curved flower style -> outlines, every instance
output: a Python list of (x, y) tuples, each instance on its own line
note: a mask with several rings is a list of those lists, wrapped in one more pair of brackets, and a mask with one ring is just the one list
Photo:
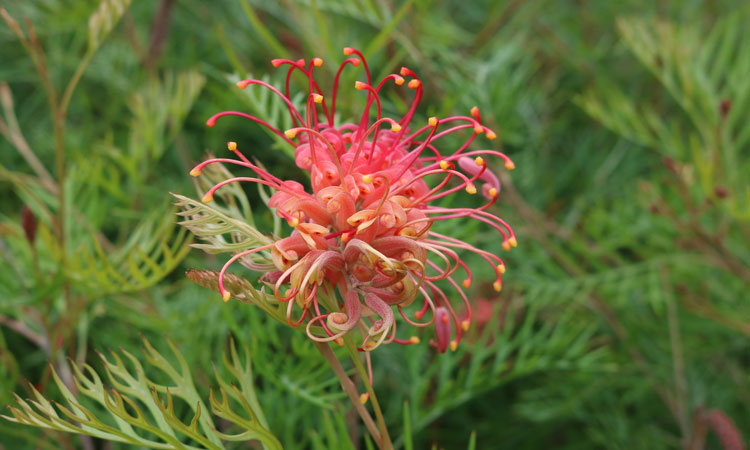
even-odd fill
[[(308, 193), (300, 183), (277, 178), (241, 154), (234, 141), (227, 144), (239, 159), (214, 158), (197, 165), (190, 174), (197, 177), (205, 166), (218, 162), (238, 165), (251, 170), (255, 175), (223, 180), (208, 191), (202, 201), (210, 203), (216, 191), (230, 182), (249, 181), (268, 187), (274, 192), (267, 204), (294, 229), (290, 235), (234, 255), (222, 268), (218, 279), (219, 291), (226, 302), (232, 296), (223, 284), (228, 266), (241, 258), (245, 266), (262, 273), (261, 280), (271, 286), (277, 301), (288, 302), (287, 321), (294, 326), (305, 324), (308, 336), (318, 342), (339, 341), (347, 333), (358, 331), (363, 335), (360, 351), (369, 351), (388, 341), (413, 345), (419, 338), (397, 339), (395, 309), (406, 323), (420, 327), (435, 325), (436, 339), (431, 343), (441, 352), (455, 348), (471, 322), (471, 309), (464, 290), (472, 284), (472, 273), (457, 252), (464, 250), (474, 252), (491, 265), (497, 276), (493, 287), (499, 292), (505, 267), (500, 257), (462, 241), (430, 230), (434, 222), (467, 217), (491, 225), (502, 237), (504, 250), (517, 245), (515, 235), (506, 222), (487, 211), (501, 192), (498, 178), (488, 170), (484, 157), (500, 157), (508, 170), (515, 168), (510, 158), (495, 150), (466, 150), (478, 135), (484, 133), (490, 141), (497, 135), (482, 124), (479, 110), (474, 106), (470, 116), (431, 117), (425, 125), (414, 126), (412, 119), (423, 93), (421, 80), (407, 67), (373, 85), (365, 58), (357, 49), (345, 48), (346, 58), (337, 70), (330, 99), (324, 97), (312, 71), (323, 64), (318, 57), (310, 61), (279, 59), (272, 61), (275, 67), (288, 66), (285, 93), (260, 80), (250, 79), (236, 83), (240, 89), (259, 84), (275, 93), (287, 106), (294, 127), (283, 132), (257, 117), (232, 110), (216, 114), (206, 122), (210, 127), (222, 116), (241, 116), (265, 126), (295, 148), (296, 165), (309, 173), (313, 193)], [(366, 81), (356, 81), (355, 88), (368, 96), (361, 120), (337, 126), (334, 119), (339, 80), (344, 67), (363, 65)], [(407, 87), (415, 92), (410, 108), (400, 120), (382, 116), (380, 92), (388, 81), (403, 85), (408, 77)], [(476, 194), (479, 181), (486, 203), (477, 208), (449, 208), (436, 205), (437, 200), (464, 190), (469, 194)], [(305, 116), (290, 101), (290, 78), (298, 70), (309, 80)], [(444, 136), (466, 130), (470, 133), (461, 147), (443, 154), (437, 147)], [(464, 313), (459, 314), (440, 284), (450, 286), (462, 300)], [(403, 309), (417, 300), (422, 304), (412, 314)], [(466, 276), (459, 284), (455, 279), (460, 272)]]

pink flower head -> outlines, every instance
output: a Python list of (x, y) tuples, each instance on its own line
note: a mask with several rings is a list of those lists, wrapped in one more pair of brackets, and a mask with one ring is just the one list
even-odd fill
[[(294, 127), (282, 132), (260, 118), (236, 111), (225, 111), (210, 118), (207, 123), (211, 127), (222, 116), (240, 116), (265, 126), (295, 148), (296, 165), (309, 173), (312, 193), (295, 181), (281, 180), (246, 158), (232, 141), (227, 145), (239, 159), (214, 158), (197, 165), (190, 173), (196, 177), (206, 165), (218, 162), (233, 164), (250, 169), (252, 175), (224, 180), (209, 189), (203, 201), (210, 202), (216, 190), (229, 183), (246, 180), (268, 187), (274, 192), (267, 204), (294, 229), (288, 236), (232, 256), (219, 273), (219, 291), (225, 300), (231, 298), (223, 283), (227, 268), (237, 259), (264, 274), (260, 280), (272, 287), (276, 300), (287, 303), (287, 320), (292, 326), (304, 325), (310, 338), (318, 342), (338, 341), (348, 332), (362, 335), (360, 350), (369, 351), (388, 341), (411, 345), (420, 341), (415, 337), (399, 339), (396, 333), (397, 315), (407, 323), (419, 327), (434, 325), (436, 333), (435, 347), (441, 352), (455, 348), (471, 322), (471, 309), (464, 290), (472, 284), (472, 273), (458, 252), (472, 251), (491, 265), (496, 275), (494, 287), (499, 292), (505, 266), (498, 256), (455, 238), (432, 231), (431, 226), (438, 221), (468, 218), (483, 222), (498, 232), (504, 249), (516, 246), (516, 237), (506, 222), (486, 210), (497, 200), (501, 185), (483, 158), (500, 157), (508, 170), (515, 168), (510, 158), (495, 150), (467, 150), (481, 133), (491, 140), (497, 135), (482, 123), (478, 108), (472, 108), (470, 116), (430, 117), (426, 124), (415, 124), (413, 118), (423, 92), (422, 82), (406, 67), (374, 84), (362, 53), (347, 47), (329, 97), (324, 96), (312, 73), (323, 61), (316, 57), (309, 62), (278, 59), (272, 65), (287, 68), (285, 93), (261, 80), (248, 79), (236, 83), (242, 89), (258, 84), (271, 91), (285, 103)], [(365, 81), (356, 81), (354, 88), (366, 96), (366, 106), (358, 121), (338, 125), (334, 119), (340, 75), (347, 65), (364, 68)], [(380, 92), (389, 81), (413, 90), (413, 100), (406, 114), (400, 119), (382, 116)], [(436, 206), (436, 201), (451, 194), (476, 194), (478, 183), (486, 202), (478, 208)], [(290, 78), (298, 70), (309, 80), (304, 115), (290, 100)], [(462, 146), (445, 151), (440, 149), (444, 137), (461, 131), (467, 136)], [(460, 309), (451, 300), (460, 297)]]

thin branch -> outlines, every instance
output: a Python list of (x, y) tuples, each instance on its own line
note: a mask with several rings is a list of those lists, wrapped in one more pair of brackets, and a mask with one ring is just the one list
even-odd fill
[(328, 343), (322, 343), (314, 342), (315, 346), (328, 363), (339, 380), (342, 387), (374, 440), (379, 443), (381, 442), (381, 435), (374, 421), (367, 410), (361, 402), (360, 397), (355, 385), (346, 373), (339, 361), (331, 349)]

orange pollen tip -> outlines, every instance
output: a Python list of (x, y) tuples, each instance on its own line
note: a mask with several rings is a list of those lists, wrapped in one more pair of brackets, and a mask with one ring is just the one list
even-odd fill
[(505, 166), (507, 170), (511, 170), (515, 169), (515, 164), (511, 161), (507, 161), (505, 164)]
[(202, 201), (204, 203), (208, 203), (212, 202), (213, 198), (213, 196), (209, 193), (208, 193), (203, 196)]
[(467, 184), (466, 191), (470, 194), (476, 194), (477, 190), (475, 186), (473, 184), (469, 184), (468, 186)]
[(441, 169), (444, 170), (448, 170), (449, 166), (449, 164), (447, 161), (443, 160), (439, 163)]
[(199, 169), (192, 169), (189, 173), (191, 176), (196, 177), (200, 175), (201, 174), (201, 170)]
[(369, 393), (365, 393), (361, 394), (359, 399), (360, 399), (361, 404), (366, 404), (369, 398)]
[(510, 238), (509, 241), (508, 241), (511, 247), (517, 247), (517, 241), (515, 237), (514, 236)]
[(342, 338), (338, 338), (333, 341), (340, 346), (343, 346), (344, 344), (344, 342)]
[(228, 142), (227, 141), (227, 146), (230, 151), (235, 151), (237, 148), (237, 143), (232, 141)]
[(400, 86), (401, 84), (402, 86), (405, 81), (405, 80), (403, 77), (399, 76), (395, 76), (394, 79), (395, 84)]
[(409, 340), (410, 343), (413, 344), (419, 344), (420, 342), (420, 341), (419, 337), (416, 336), (412, 336)]
[(428, 124), (433, 127), (437, 126), (438, 122), (438, 119), (435, 117), (430, 117), (428, 120)]
[(365, 183), (369, 184), (373, 182), (373, 177), (371, 174), (367, 174), (362, 176), (362, 181)]
[(442, 318), (442, 322), (447, 324), (448, 322), (449, 324), (449, 317), (446, 315), (445, 314)]
[(424, 315), (425, 314), (421, 311), (417, 311), (415, 314), (415, 318), (418, 320), (420, 320)]
[(345, 56), (349, 56), (354, 53), (354, 50), (352, 48), (346, 47), (343, 50), (343, 52)]
[(409, 72), (409, 71), (406, 67), (402, 67), (399, 72), (401, 76), (407, 76)]
[(222, 295), (222, 298), (224, 302), (228, 302), (230, 300), (231, 296), (230, 292), (228, 291), (224, 291)]
[(464, 279), (462, 283), (463, 287), (468, 289), (471, 285), (471, 281), (467, 279)]
[(295, 138), (298, 132), (298, 130), (294, 129), (289, 129), (284, 132), (284, 133), (287, 137), (291, 139)]
[(493, 284), (493, 288), (496, 292), (500, 292), (502, 288), (502, 286), (499, 281), (495, 281)]
[(401, 125), (396, 122), (393, 122), (391, 125), (391, 130), (394, 132), (398, 132), (402, 129)]
[(480, 156), (479, 156), (475, 158), (475, 162), (477, 166), (482, 166), (485, 164), (484, 159)]
[(366, 84), (360, 81), (356, 81), (355, 84), (355, 89), (360, 90), (362, 90), (366, 88)]
[(488, 140), (493, 140), (497, 137), (496, 133), (491, 130), (487, 130), (486, 136)]
[(498, 193), (496, 188), (490, 188), (488, 192), (488, 195), (493, 198), (496, 197), (497, 197)]
[(468, 331), (470, 327), (470, 321), (467, 319), (466, 319), (461, 323), (461, 327), (464, 332)]
[(471, 116), (478, 120), (479, 116), (479, 110), (477, 106), (473, 106), (470, 111)]
[(212, 118), (206, 121), (206, 125), (209, 127), (214, 127), (216, 123), (216, 119), (214, 118)]
[(319, 94), (313, 94), (313, 101), (316, 103), (322, 103), (323, 99), (323, 95)]
[(477, 134), (481, 134), (484, 130), (484, 129), (480, 124), (479, 126), (478, 124), (474, 126), (473, 131)]
[(246, 80), (243, 80), (236, 83), (237, 87), (241, 89), (245, 89), (248, 85), (250, 83)]
[(508, 241), (507, 240), (502, 243), (502, 247), (505, 251), (509, 251), (511, 246), (510, 245)]
[(411, 79), (407, 85), (409, 89), (415, 89), (417, 88), (421, 85), (421, 81), (417, 79), (413, 79), (412, 80)]
[(498, 273), (503, 274), (505, 273), (506, 269), (505, 265), (503, 264), (498, 264), (496, 268)]
[(313, 60), (312, 61), (314, 66), (318, 67), (322, 66), (323, 62), (324, 61), (320, 58), (313, 58)]
[(455, 340), (452, 340), (449, 345), (451, 350), (452, 351), (456, 351), (458, 344), (459, 343)]
[(273, 59), (271, 62), (273, 66), (277, 68), (281, 66), (283, 63), (281, 59)]
[(354, 67), (358, 67), (360, 63), (360, 60), (358, 59), (353, 59), (351, 62), (351, 63)]

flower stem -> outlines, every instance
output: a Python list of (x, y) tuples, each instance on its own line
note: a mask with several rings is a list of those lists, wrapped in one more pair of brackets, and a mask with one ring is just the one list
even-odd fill
[(394, 448), (390, 438), (382, 412), (377, 397), (373, 388), (369, 381), (369, 376), (367, 371), (361, 361), (357, 350), (350, 336), (346, 335), (344, 338), (347, 351), (355, 366), (369, 395), (369, 399), (372, 405), (381, 439), (376, 441), (380, 449), (391, 450)]
[(378, 426), (377, 426), (367, 410), (361, 402), (358, 392), (354, 383), (348, 376), (330, 347), (329, 343), (322, 343), (314, 342), (315, 346), (328, 363), (339, 380), (341, 385), (366, 427), (375, 442), (379, 443), (379, 447), (384, 448), (380, 445), (382, 438), (381, 433)]

